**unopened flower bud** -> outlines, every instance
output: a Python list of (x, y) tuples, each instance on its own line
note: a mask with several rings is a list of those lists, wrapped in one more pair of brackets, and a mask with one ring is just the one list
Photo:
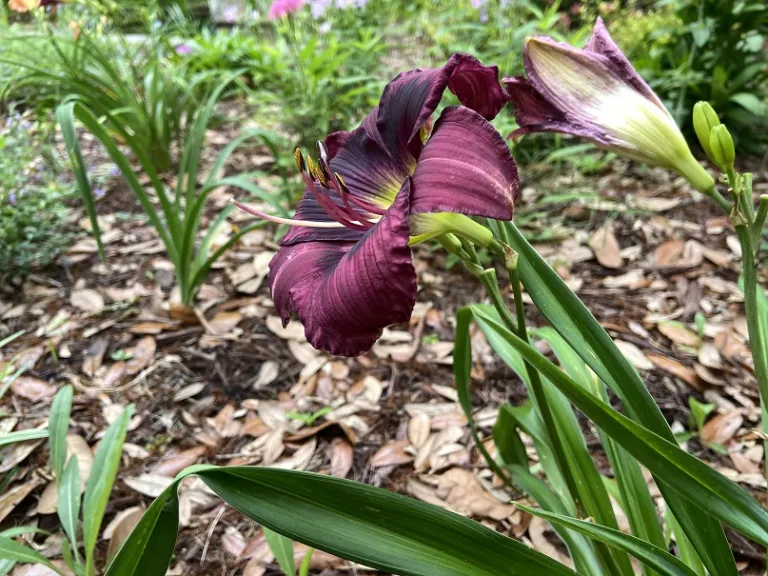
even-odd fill
[(726, 170), (732, 169), (735, 157), (735, 150), (733, 140), (728, 130), (725, 125), (720, 124), (712, 128), (710, 135), (711, 158), (721, 169)]
[(709, 103), (704, 101), (700, 101), (694, 106), (693, 113), (693, 123), (695, 132), (699, 141), (707, 156), (713, 160), (710, 143), (710, 135), (712, 128), (721, 124), (717, 114)]

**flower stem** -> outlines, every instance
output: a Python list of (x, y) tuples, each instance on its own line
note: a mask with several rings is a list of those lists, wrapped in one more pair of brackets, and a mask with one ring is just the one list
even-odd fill
[(760, 196), (758, 211), (752, 228), (753, 240), (753, 248), (755, 253), (758, 254), (762, 238), (763, 229), (768, 211), (768, 195), (764, 194)]
[(717, 190), (716, 186), (713, 185), (710, 189), (704, 192), (704, 194), (711, 198), (726, 214), (729, 214), (731, 210), (731, 205), (725, 197)]

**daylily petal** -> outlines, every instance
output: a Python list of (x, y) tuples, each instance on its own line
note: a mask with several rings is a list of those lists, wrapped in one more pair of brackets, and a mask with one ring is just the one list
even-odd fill
[(594, 26), (592, 34), (585, 47), (585, 51), (599, 54), (608, 59), (612, 68), (623, 80), (631, 85), (636, 91), (657, 104), (660, 108), (665, 110), (664, 106), (658, 97), (634, 68), (630, 62), (609, 34), (602, 19), (598, 17)]
[(403, 73), (394, 78), (384, 89), (379, 107), (376, 123), (383, 145), (394, 158), (402, 158), (407, 165), (412, 157), (418, 156), (420, 147), (419, 130), (431, 116), (439, 104), (446, 87), (456, 94), (462, 104), (475, 110), (487, 119), (493, 119), (508, 101), (498, 81), (498, 68), (494, 66), (485, 66), (472, 56), (465, 54), (454, 54), (443, 67), (432, 69), (418, 69)]
[(517, 167), (506, 143), (492, 125), (476, 112), (461, 106), (454, 106), (446, 109), (436, 123), (432, 134), (420, 156), (413, 178), (412, 213), (448, 212), (506, 220), (511, 220), (519, 192)]
[(525, 39), (524, 60), (528, 80), (504, 78), (520, 129), (513, 135), (530, 132), (556, 131), (585, 137), (600, 146), (630, 158), (677, 171), (685, 176), (700, 190), (712, 185), (711, 179), (695, 160), (674, 120), (658, 99), (637, 74), (610, 38), (600, 20), (586, 51), (542, 37)]
[(416, 275), (408, 245), (409, 227), (410, 182), (407, 178), (393, 204), (381, 220), (356, 243), (338, 242), (307, 242), (282, 248), (270, 264), (270, 286), (276, 308), (285, 323), (294, 312), (303, 323), (308, 341), (315, 347), (337, 355), (354, 356), (367, 351), (381, 335), (384, 327), (409, 320), (416, 298)]
[(377, 141), (378, 134), (370, 116), (360, 127), (351, 132), (336, 133), (326, 138), (325, 142), (329, 152), (330, 166), (333, 171), (340, 173), (352, 195), (385, 208), (392, 203), (403, 182), (413, 169), (396, 157), (391, 156)]

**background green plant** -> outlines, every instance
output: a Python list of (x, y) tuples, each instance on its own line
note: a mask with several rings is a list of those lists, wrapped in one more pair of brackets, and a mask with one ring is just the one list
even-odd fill
[(54, 261), (71, 240), (73, 235), (68, 223), (70, 211), (68, 205), (74, 197), (74, 188), (62, 178), (66, 166), (53, 147), (46, 142), (46, 127), (35, 121), (31, 115), (23, 115), (18, 112), (11, 112), (10, 116), (0, 126), (0, 227), (0, 274), (14, 275), (27, 273), (33, 268), (47, 265)]

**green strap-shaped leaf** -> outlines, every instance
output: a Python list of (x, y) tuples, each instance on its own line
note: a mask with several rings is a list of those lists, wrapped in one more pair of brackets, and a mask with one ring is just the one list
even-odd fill
[(93, 554), (98, 537), (99, 530), (119, 466), (122, 453), (122, 449), (130, 417), (133, 411), (132, 405), (124, 409), (119, 418), (110, 425), (99, 444), (95, 456), (91, 474), (88, 480), (83, 500), (83, 541), (86, 559), (88, 566), (93, 566)]
[(654, 474), (670, 486), (674, 486), (676, 495), (700, 506), (706, 506), (713, 516), (764, 545), (768, 545), (768, 513), (746, 491), (679, 447), (616, 411), (588, 392), (539, 352), (493, 319), (483, 314), (483, 310), (470, 306), (460, 309), (457, 315), (457, 333), (466, 330), (466, 326), (477, 315), (506, 340), (532, 365), (554, 384), (569, 400), (600, 428)]
[(698, 576), (695, 572), (666, 550), (615, 529), (572, 518), (562, 515), (518, 504), (518, 507), (534, 515), (542, 518), (550, 522), (554, 525), (575, 530), (591, 538), (627, 552), (663, 576)]
[(175, 502), (175, 491), (179, 481), (190, 474), (196, 475), (229, 504), (266, 527), (288, 538), (374, 568), (404, 576), (483, 576), (545, 574), (549, 576), (575, 576), (573, 571), (545, 556), (476, 522), (434, 506), (395, 493), (350, 481), (312, 473), (255, 467), (229, 467), (195, 466), (181, 473), (174, 484), (155, 501), (124, 544), (107, 571), (107, 576), (163, 576), (174, 546), (163, 538), (161, 550), (158, 541), (171, 528), (166, 518)]
[[(612, 440), (603, 433), (599, 432), (600, 439), (611, 464), (621, 498), (620, 499), (634, 535), (659, 547), (663, 547), (665, 542), (662, 530), (658, 518), (656, 508), (641, 469), (637, 462)], [(552, 349), (560, 364), (575, 381), (601, 398), (604, 402), (608, 402), (605, 386), (596, 377), (586, 364), (562, 337), (552, 327), (544, 327), (532, 331), (535, 335), (546, 341)], [(648, 576), (654, 576), (654, 572), (646, 568), (643, 572)]]
[[(519, 255), (518, 268), (525, 288), (542, 314), (596, 374), (618, 395), (631, 418), (668, 441), (676, 441), (663, 415), (635, 370), (618, 349), (608, 334), (580, 300), (558, 275), (536, 252), (512, 223), (504, 223), (505, 239)], [(707, 511), (706, 505), (681, 499), (676, 496), (675, 487), (656, 479), (661, 491), (710, 573), (720, 576), (737, 576), (738, 572), (732, 552), (721, 526)]]
[(52, 403), (49, 421), (50, 439), (50, 447), (51, 467), (58, 479), (62, 476), (66, 462), (67, 449), (66, 442), (72, 403), (73, 389), (71, 385), (67, 385), (60, 389), (56, 394)]
[(7, 537), (0, 537), (0, 561), (8, 561), (33, 564), (39, 564), (43, 565), (61, 575), (61, 571), (40, 553)]
[(290, 539), (268, 528), (264, 528), (264, 534), (270, 549), (274, 555), (283, 572), (288, 576), (295, 576), (295, 567), (293, 549), (293, 541)]
[(25, 430), (13, 432), (0, 436), (0, 447), (6, 445), (30, 440), (43, 439), (48, 437), (49, 433), (47, 429), (32, 429), (30, 430)]
[(77, 525), (80, 508), (80, 477), (79, 473), (78, 460), (76, 455), (72, 455), (64, 470), (60, 478), (57, 478), (58, 490), (58, 495), (57, 512), (62, 524), (63, 528), (70, 540), (75, 558), (78, 559), (77, 544)]

